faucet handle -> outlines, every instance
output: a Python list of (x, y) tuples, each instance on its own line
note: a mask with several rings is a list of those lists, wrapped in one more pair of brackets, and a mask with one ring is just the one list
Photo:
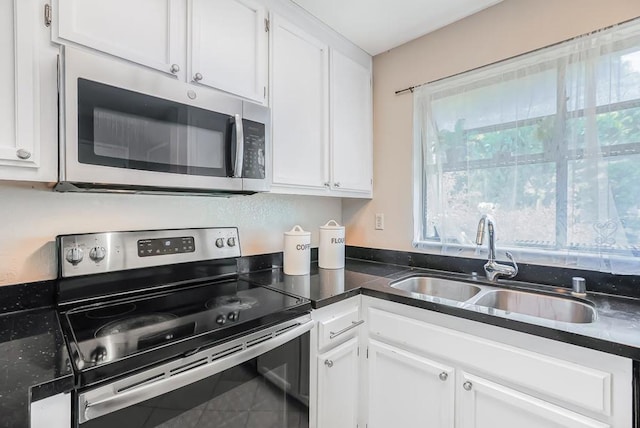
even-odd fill
[(511, 253), (507, 251), (505, 253), (507, 257), (513, 264), (514, 271), (512, 275), (509, 276), (511, 277), (515, 277), (518, 273), (518, 266), (512, 254), (513, 253)]

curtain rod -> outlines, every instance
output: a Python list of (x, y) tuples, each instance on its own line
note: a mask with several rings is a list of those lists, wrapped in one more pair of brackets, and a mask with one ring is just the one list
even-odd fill
[(640, 17), (636, 17), (625, 21), (605, 27), (586, 33), (574, 37), (539, 48), (496, 61), (476, 67), (457, 73), (427, 82), (412, 86), (399, 90), (395, 91), (395, 95), (399, 95), (408, 92), (413, 93), (416, 88), (433, 83), (446, 79), (470, 72), (475, 71), (503, 62), (546, 49), (555, 46), (568, 42), (606, 30), (634, 21), (640, 21)]

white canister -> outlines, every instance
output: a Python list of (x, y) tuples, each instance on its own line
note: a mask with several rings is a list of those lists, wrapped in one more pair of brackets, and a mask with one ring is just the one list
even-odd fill
[(345, 260), (345, 230), (344, 226), (340, 226), (335, 220), (331, 220), (324, 225), (320, 227), (319, 249), (318, 260), (318, 267), (326, 269), (339, 269), (344, 268)]
[(285, 275), (305, 275), (310, 273), (311, 233), (303, 230), (301, 226), (296, 225), (289, 231), (284, 233), (284, 247), (283, 268)]

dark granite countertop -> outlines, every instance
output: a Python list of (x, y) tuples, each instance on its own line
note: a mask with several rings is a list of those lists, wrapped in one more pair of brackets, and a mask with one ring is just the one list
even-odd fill
[(66, 347), (56, 312), (52, 307), (27, 311), (15, 312), (0, 315), (0, 428), (20, 428), (29, 426), (29, 403), (60, 393), (72, 391), (73, 387), (73, 376)]
[[(319, 308), (358, 294), (367, 295), (513, 330), (527, 333), (630, 358), (640, 361), (640, 299), (621, 297), (597, 293), (588, 293), (586, 299), (596, 306), (597, 320), (591, 323), (572, 323), (553, 321), (535, 317), (511, 313), (476, 305), (429, 297), (419, 298), (408, 292), (388, 287), (390, 282), (415, 274), (429, 274), (448, 278), (469, 280), (469, 276), (447, 272), (351, 259), (347, 259), (345, 269), (333, 270), (319, 269), (316, 264), (312, 265), (311, 274), (306, 276), (286, 276), (278, 268), (244, 274), (247, 280), (272, 287), (310, 299), (314, 308)], [(569, 290), (550, 286), (537, 286), (522, 282), (524, 287), (534, 291), (567, 294)], [(480, 285), (496, 286), (479, 280)]]

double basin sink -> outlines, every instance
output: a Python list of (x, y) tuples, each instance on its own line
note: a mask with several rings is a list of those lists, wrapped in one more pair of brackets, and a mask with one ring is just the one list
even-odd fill
[(413, 276), (390, 283), (390, 287), (411, 293), (414, 297), (421, 298), (426, 296), (437, 301), (441, 299), (502, 311), (506, 313), (525, 315), (555, 321), (571, 323), (593, 323), (596, 319), (596, 311), (594, 305), (589, 302), (571, 298), (567, 296), (537, 293), (513, 289), (503, 289), (487, 285), (427, 276)]

